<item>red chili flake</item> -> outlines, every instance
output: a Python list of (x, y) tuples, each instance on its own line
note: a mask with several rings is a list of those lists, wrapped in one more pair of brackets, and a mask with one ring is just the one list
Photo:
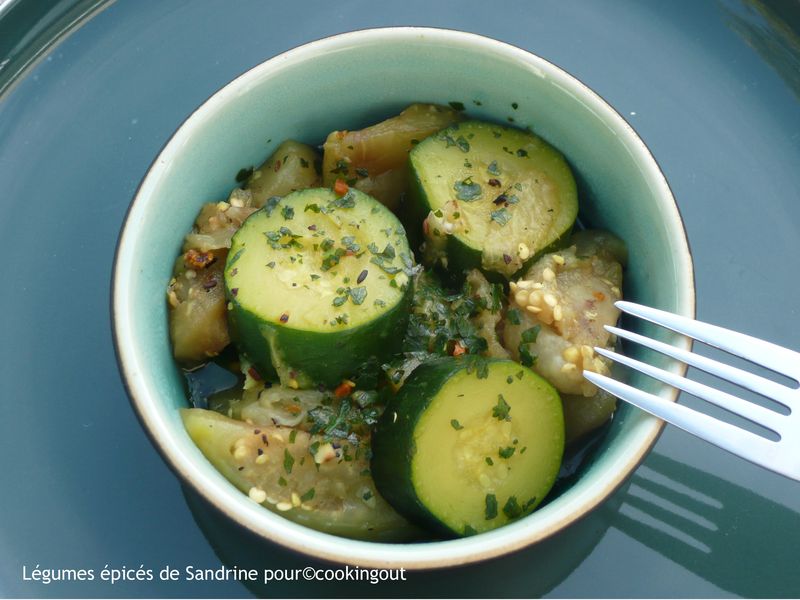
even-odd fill
[(289, 317), (288, 313), (283, 313), (279, 318), (279, 319), (281, 323), (285, 323), (288, 322), (289, 318)]
[(427, 236), (429, 234), (429, 230), (430, 226), (427, 217), (423, 222), (422, 224), (423, 234)]
[(184, 256), (184, 260), (187, 265), (192, 268), (206, 268), (215, 262), (216, 258), (212, 251), (202, 252), (195, 249), (189, 249)]
[(274, 167), (274, 172), (278, 172), (281, 167), (281, 160), (276, 160)]
[(248, 374), (254, 379), (257, 381), (261, 381), (262, 379), (258, 372), (256, 371), (254, 367), (250, 367), (248, 370)]
[(488, 180), (488, 184), (493, 187), (499, 187), (501, 186), (501, 182), (497, 179), (496, 178), (492, 178)]
[(258, 435), (261, 434), (261, 430), (259, 429), (255, 429), (254, 431), (254, 435)]
[(508, 197), (503, 193), (504, 194), (501, 194), (496, 198), (493, 201), (494, 204), (497, 205), (504, 203), (508, 201)]
[(460, 341), (459, 341), (455, 343), (452, 353), (452, 356), (456, 357), (464, 354), (467, 352), (466, 348), (462, 345)]
[(512, 257), (509, 255), (504, 253), (503, 256), (503, 260), (505, 264), (510, 264), (512, 260)]
[(267, 445), (267, 446), (269, 445), (268, 441), (267, 436), (266, 434), (262, 434), (261, 439), (263, 444)]
[(594, 298), (598, 299), (597, 300), (602, 302), (605, 298), (605, 294), (599, 291), (594, 291), (593, 294)]
[(341, 178), (337, 178), (334, 184), (333, 189), (336, 195), (341, 197), (345, 195), (349, 191), (349, 187), (345, 181)]
[(360, 284), (361, 283), (367, 278), (368, 274), (368, 270), (364, 269), (360, 273), (357, 278), (356, 283)]
[(217, 281), (216, 277), (212, 277), (207, 280), (203, 282), (202, 286), (205, 290), (209, 290), (215, 288), (218, 283), (218, 279)]
[(231, 295), (235, 297), (238, 295), (239, 288), (232, 288), (231, 291)]
[(345, 251), (345, 256), (354, 256), (355, 254), (355, 252), (353, 250), (349, 249)]
[(351, 394), (354, 386), (351, 382), (347, 381), (343, 381), (334, 391), (334, 395), (338, 398), (343, 398)]
[(257, 453), (260, 457), (260, 455), (263, 455), (263, 449), (259, 448), (257, 449)]

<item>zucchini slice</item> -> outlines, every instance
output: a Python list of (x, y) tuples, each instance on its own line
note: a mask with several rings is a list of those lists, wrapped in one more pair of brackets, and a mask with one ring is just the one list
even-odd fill
[(264, 379), (277, 375), (283, 384), (294, 389), (319, 384), (332, 388), (368, 365), (378, 366), (399, 350), (406, 327), (411, 293), (408, 276), (413, 272), (413, 259), (401, 224), (392, 213), (375, 199), (351, 188), (341, 197), (329, 189), (317, 188), (295, 192), (283, 198), (271, 198), (263, 208), (250, 216), (233, 238), (224, 274), (233, 338)]
[(231, 419), (212, 411), (200, 409), (181, 409), (181, 415), (188, 434), (204, 455), (222, 475), (253, 500), (293, 521), (321, 531), (350, 538), (378, 541), (402, 541), (419, 535), (418, 531), (395, 512), (377, 492), (369, 475), (366, 446), (358, 451), (346, 440), (335, 440), (337, 448), (328, 440), (297, 430), (284, 427), (252, 425)]
[(418, 222), (424, 219), (423, 230), (426, 240), (426, 260), (458, 275), (465, 270), (478, 267), (491, 279), (498, 279), (497, 274), (509, 278), (533, 258), (568, 234), (576, 218), (578, 207), (576, 185), (571, 170), (561, 153), (533, 133), (486, 122), (470, 121), (454, 125), (422, 141), (410, 153), (413, 202), (416, 206), (413, 218)]
[(409, 377), (395, 398), (390, 401), (372, 436), (372, 473), (378, 490), (395, 509), (412, 521), (450, 535), (468, 535), (493, 529), (533, 511), (553, 485), (559, 470), (564, 448), (564, 419), (559, 395), (551, 385), (528, 369), (510, 360), (464, 359), (445, 358), (419, 366)]

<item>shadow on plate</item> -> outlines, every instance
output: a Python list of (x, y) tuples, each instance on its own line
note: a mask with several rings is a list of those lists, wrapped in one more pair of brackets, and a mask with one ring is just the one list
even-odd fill
[[(555, 587), (583, 562), (604, 535), (617, 512), (625, 492), (623, 487), (601, 507), (563, 532), (534, 546), (511, 555), (476, 565), (432, 571), (414, 571), (406, 573), (407, 581), (371, 584), (367, 582), (295, 582), (247, 583), (248, 590), (259, 597), (484, 597), (510, 596), (540, 597)], [(197, 523), (223, 565), (252, 569), (301, 569), (305, 567), (328, 568), (335, 566), (293, 552), (262, 539), (230, 520), (191, 489), (183, 487), (184, 497)]]
[(665, 557), (726, 591), (746, 597), (796, 597), (800, 591), (800, 570), (797, 566), (797, 551), (800, 538), (800, 514), (740, 486), (662, 455), (653, 452), (633, 476), (612, 526)]

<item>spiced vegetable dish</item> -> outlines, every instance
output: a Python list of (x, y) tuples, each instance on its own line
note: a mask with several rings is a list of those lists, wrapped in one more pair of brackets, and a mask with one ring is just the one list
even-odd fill
[(187, 432), (212, 464), (253, 501), (296, 522), (337, 535), (381, 541), (472, 535), (495, 528), (535, 511), (561, 475), (562, 459), (611, 419), (616, 401), (584, 379), (583, 370), (606, 372), (610, 364), (592, 348), (615, 343), (603, 326), (617, 322), (626, 252), (624, 243), (611, 233), (577, 228), (578, 195), (571, 169), (560, 152), (530, 131), (465, 118), (457, 102), (454, 108), (417, 103), (390, 119), (358, 131), (333, 131), (320, 147), (284, 140), (260, 167), (241, 169), (228, 199), (203, 205), (175, 263), (167, 293), (173, 354), (187, 376), (192, 407), (181, 411)]

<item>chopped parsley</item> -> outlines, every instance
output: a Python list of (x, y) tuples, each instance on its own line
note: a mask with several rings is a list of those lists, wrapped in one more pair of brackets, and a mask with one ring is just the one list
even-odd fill
[(488, 173), (492, 175), (497, 176), (501, 173), (499, 167), (498, 169), (497, 161), (493, 161), (488, 165), (487, 169)]
[(485, 458), (485, 462), (488, 464), (486, 465), (493, 466), (494, 464), (494, 462), (492, 458), (488, 456), (486, 457)]
[(518, 348), (520, 359), (520, 363), (524, 366), (528, 367), (532, 367), (536, 360), (536, 355), (532, 354), (525, 343), (521, 342)]
[(482, 190), (480, 185), (472, 181), (471, 176), (461, 181), (457, 181), (454, 185), (454, 189), (456, 193), (456, 197), (460, 200), (467, 202), (472, 202), (479, 199), (482, 195)]
[(283, 464), (285, 472), (289, 475), (291, 474), (295, 462), (294, 458), (287, 448), (284, 451), (284, 457)]
[(293, 220), (295, 212), (293, 207), (286, 205), (284, 205), (281, 210), (281, 216), (286, 220)]
[(349, 291), (349, 295), (354, 305), (361, 305), (364, 301), (367, 295), (367, 288), (364, 286), (358, 286), (360, 287), (351, 288)]
[(300, 497), (301, 502), (304, 502), (312, 500), (315, 496), (315, 489), (316, 488), (312, 487)]
[(510, 519), (514, 519), (522, 515), (523, 511), (522, 507), (519, 504), (515, 496), (510, 496), (505, 504), (502, 509), (504, 514)]
[(536, 340), (541, 329), (541, 325), (537, 325), (522, 332), (521, 337), (521, 341), (524, 343), (534, 343)]
[(521, 322), (521, 314), (518, 308), (512, 308), (507, 311), (506, 317), (509, 323), (515, 325), (519, 325)]
[(496, 496), (493, 494), (487, 494), (485, 498), (485, 520), (491, 520), (497, 517), (498, 513), (498, 506)]
[(510, 446), (505, 448), (499, 448), (498, 453), (499, 457), (503, 459), (508, 459), (512, 457), (515, 452), (516, 448), (514, 446)]
[(468, 524), (464, 526), (464, 536), (469, 536), (476, 535), (478, 532), (473, 527)]
[(450, 423), (454, 430), (459, 430), (463, 429), (463, 427), (459, 422), (457, 419), (451, 419)]
[(504, 226), (510, 221), (512, 216), (505, 207), (503, 207), (490, 213), (491, 220), (497, 222), (500, 226)]
[(507, 421), (511, 421), (510, 412), (511, 408), (505, 400), (502, 394), (498, 394), (498, 400), (496, 405), (492, 409), (492, 416), (497, 419), (501, 421), (505, 420)]
[(272, 196), (267, 199), (264, 205), (263, 209), (267, 216), (272, 216), (271, 215), (274, 210), (280, 203), (282, 198), (279, 196)]
[(452, 101), (448, 103), (451, 108), (456, 111), (464, 111), (465, 107), (463, 103), (458, 101)]

